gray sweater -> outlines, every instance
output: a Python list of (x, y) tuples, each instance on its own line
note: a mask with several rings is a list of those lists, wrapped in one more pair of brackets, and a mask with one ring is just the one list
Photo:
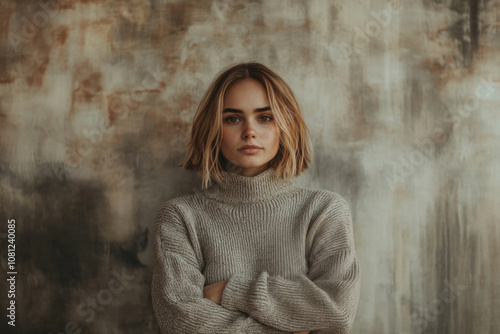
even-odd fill
[[(277, 177), (274, 169), (270, 168), (253, 177), (247, 177), (231, 172), (223, 172), (229, 179), (225, 182), (212, 184), (210, 188), (166, 201), (156, 215), (153, 234), (154, 258), (151, 291), (154, 310), (162, 333), (286, 333), (309, 330), (313, 333), (348, 333), (353, 323), (360, 295), (360, 269), (354, 246), (351, 214), (348, 205), (340, 195), (330, 191), (295, 187), (291, 179), (284, 180)], [(203, 286), (229, 279), (223, 293), (221, 306), (203, 297)]]

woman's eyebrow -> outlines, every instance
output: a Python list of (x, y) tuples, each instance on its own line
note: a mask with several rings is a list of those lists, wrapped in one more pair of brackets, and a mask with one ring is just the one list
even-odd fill
[[(243, 111), (238, 109), (230, 108), (226, 108), (223, 110), (223, 114), (226, 113), (236, 113), (243, 114)], [(268, 106), (265, 107), (261, 108), (254, 109), (254, 113), (257, 113), (271, 110), (272, 109)]]

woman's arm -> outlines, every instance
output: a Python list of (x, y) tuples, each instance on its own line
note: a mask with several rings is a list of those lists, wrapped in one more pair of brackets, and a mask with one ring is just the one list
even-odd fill
[(199, 265), (183, 222), (173, 205), (165, 205), (158, 214), (155, 221), (153, 235), (154, 255), (153, 272), (151, 288), (153, 306), (161, 333), (283, 333), (283, 331), (267, 326), (246, 315), (239, 311), (229, 310), (203, 297), (203, 286), (206, 278), (201, 274)]
[[(228, 280), (224, 280), (224, 281), (217, 282), (204, 287), (203, 290), (204, 298), (207, 298), (216, 303), (220, 305), (222, 297), (223, 292)], [(307, 331), (296, 332), (293, 334), (307, 334), (311, 331)]]
[(285, 331), (316, 330), (329, 330), (336, 333), (348, 333), (352, 325), (360, 295), (360, 271), (353, 240), (351, 215), (347, 203), (337, 194), (327, 207), (309, 227), (307, 239), (311, 245), (309, 273), (288, 279), (278, 276), (273, 276), (264, 271), (253, 277), (237, 274), (230, 277), (222, 296), (221, 305), (228, 309), (245, 312), (262, 323)]

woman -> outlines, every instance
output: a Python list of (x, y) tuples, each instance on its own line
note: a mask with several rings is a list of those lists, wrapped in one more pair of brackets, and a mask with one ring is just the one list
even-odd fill
[(201, 191), (168, 200), (161, 208), (156, 216), (154, 232), (154, 261), (152, 283), (152, 299), (155, 312), (162, 333), (349, 333), (359, 301), (360, 287), (360, 273), (353, 240), (352, 222), (348, 204), (339, 194), (329, 191), (295, 187), (291, 179), (306, 169), (311, 161), (308, 131), (295, 97), (289, 87), (276, 73), (259, 63), (242, 63), (224, 70), (213, 82), (203, 97), (194, 119), (188, 153), (182, 167), (197, 171), (203, 178)]

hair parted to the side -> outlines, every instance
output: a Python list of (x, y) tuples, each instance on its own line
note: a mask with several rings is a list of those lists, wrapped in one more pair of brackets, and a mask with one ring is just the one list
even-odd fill
[(202, 189), (208, 188), (213, 179), (219, 182), (225, 182), (224, 175), (220, 172), (236, 167), (225, 159), (220, 149), (222, 142), (222, 127), (223, 123), (222, 114), (225, 94), (232, 85), (241, 80), (249, 78), (259, 81), (265, 88), (272, 112), (279, 129), (280, 141), (278, 153), (270, 162), (270, 167), (274, 168), (278, 177), (285, 179), (293, 176), (297, 176), (307, 168), (313, 157), (313, 153), (308, 130), (300, 109), (293, 92), (283, 79), (269, 68), (258, 62), (240, 63), (224, 68), (212, 82), (200, 102), (193, 120), (190, 143), (183, 147), (189, 146), (183, 164), (179, 166), (189, 170), (196, 170), (202, 177)]

